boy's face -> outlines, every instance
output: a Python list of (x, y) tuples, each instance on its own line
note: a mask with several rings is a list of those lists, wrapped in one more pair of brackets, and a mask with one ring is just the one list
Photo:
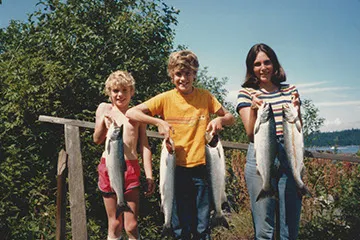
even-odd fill
[(114, 86), (111, 88), (110, 97), (112, 104), (113, 104), (121, 110), (124, 109), (126, 110), (127, 109), (130, 102), (132, 95), (133, 97), (134, 92), (133, 88), (129, 86), (124, 86), (120, 85), (122, 86)]
[(183, 70), (177, 69), (176, 69), (173, 74), (173, 78), (172, 81), (175, 85), (177, 90), (183, 94), (188, 94), (192, 92), (193, 90), (193, 83), (195, 79), (196, 76), (194, 71), (186, 69), (181, 69)]

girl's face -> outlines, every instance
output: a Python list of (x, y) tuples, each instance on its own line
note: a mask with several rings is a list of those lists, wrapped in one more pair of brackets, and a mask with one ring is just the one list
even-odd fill
[(270, 59), (264, 52), (260, 51), (257, 55), (257, 56), (254, 62), (253, 69), (255, 75), (260, 82), (260, 84), (262, 83), (266, 83), (271, 82), (271, 80), (273, 73), (273, 65)]
[(175, 85), (177, 90), (183, 94), (188, 94), (192, 92), (193, 90), (193, 83), (195, 79), (195, 75), (194, 71), (190, 70), (175, 70), (173, 77), (173, 80), (172, 80)]
[(111, 89), (111, 96), (110, 96), (112, 104), (113, 104), (118, 108), (121, 110), (127, 110), (129, 104), (132, 96), (134, 92), (131, 86), (124, 86), (120, 85), (122, 86), (113, 86)]

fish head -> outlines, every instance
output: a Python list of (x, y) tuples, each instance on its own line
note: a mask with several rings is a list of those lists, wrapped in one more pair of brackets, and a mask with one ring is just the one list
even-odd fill
[(212, 135), (208, 132), (206, 132), (205, 135), (205, 140), (206, 144), (207, 144), (212, 147), (216, 147), (219, 141), (219, 136), (216, 134)]
[(298, 119), (298, 112), (295, 107), (291, 104), (287, 104), (287, 103), (282, 105), (283, 119), (288, 122), (293, 123)]
[(257, 113), (257, 118), (259, 118), (260, 122), (263, 123), (269, 121), (274, 116), (272, 108), (270, 103), (263, 102), (260, 106)]
[(170, 153), (168, 154), (174, 154), (175, 152), (175, 146), (173, 140), (170, 138), (166, 139), (164, 141), (163, 147), (166, 147), (168, 152)]

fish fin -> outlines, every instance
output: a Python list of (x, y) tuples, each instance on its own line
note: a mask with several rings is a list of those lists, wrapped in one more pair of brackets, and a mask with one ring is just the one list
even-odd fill
[(260, 121), (255, 122), (256, 125), (254, 127), (254, 135), (258, 133), (256, 132), (258, 132), (260, 128), (260, 123), (261, 125)]
[(295, 121), (295, 125), (297, 130), (298, 130), (299, 133), (301, 133), (302, 129), (301, 122), (299, 121)]
[(257, 198), (256, 197), (256, 202), (267, 197), (275, 197), (276, 193), (272, 187), (269, 191), (266, 191), (262, 189), (259, 194)]
[(211, 219), (211, 227), (213, 228), (218, 226), (222, 226), (228, 229), (230, 228), (229, 224), (226, 219), (224, 215), (221, 215), (217, 216), (213, 216)]
[(304, 184), (302, 188), (298, 188), (297, 190), (297, 194), (298, 192), (299, 197), (305, 196), (312, 197), (312, 195), (308, 189)]
[(172, 228), (170, 223), (170, 226), (166, 226), (164, 223), (163, 229), (161, 235), (162, 238), (166, 236), (173, 237), (174, 235), (173, 229)]
[(127, 203), (126, 201), (125, 203), (121, 205), (117, 205), (116, 212), (116, 218), (117, 218), (124, 212), (129, 212), (133, 213), (132, 209), (131, 209)]

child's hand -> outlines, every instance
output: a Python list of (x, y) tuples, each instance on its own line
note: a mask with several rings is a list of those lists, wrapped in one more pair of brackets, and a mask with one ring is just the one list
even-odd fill
[(104, 114), (106, 115), (103, 115), (103, 120), (105, 125), (108, 130), (110, 126), (114, 121), (113, 118), (108, 114)]
[(165, 121), (161, 120), (161, 123), (157, 124), (159, 134), (161, 134), (165, 139), (169, 139), (170, 137), (170, 130), (172, 130), (172, 126), (168, 123)]
[(220, 131), (224, 129), (223, 128), (221, 120), (218, 116), (217, 118), (216, 118), (209, 122), (208, 126), (207, 124), (206, 132), (209, 132), (212, 136), (216, 134)]
[(150, 196), (154, 193), (155, 189), (155, 184), (153, 179), (147, 178), (146, 177), (147, 185), (147, 191), (144, 192), (146, 193), (144, 193), (146, 197)]

